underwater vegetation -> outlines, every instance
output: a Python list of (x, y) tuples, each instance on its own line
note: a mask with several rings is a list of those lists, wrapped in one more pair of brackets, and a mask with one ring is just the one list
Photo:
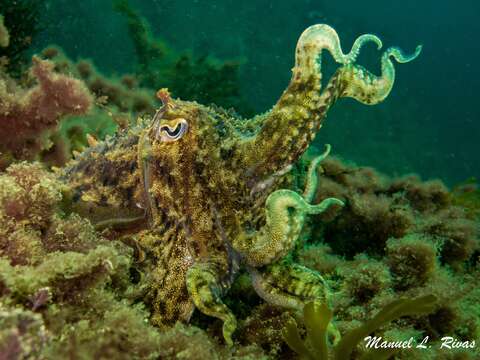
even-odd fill
[(49, 136), (57, 127), (61, 119), (67, 115), (77, 115), (87, 113), (93, 103), (93, 97), (82, 82), (73, 78), (55, 73), (53, 63), (34, 57), (32, 61), (31, 75), (36, 80), (36, 84), (27, 89), (23, 88), (14, 80), (6, 75), (0, 79), (0, 95), (2, 100), (0, 106), (0, 121), (2, 125), (0, 132), (2, 139), (0, 150), (2, 154), (2, 163), (7, 164), (13, 159), (22, 160), (33, 160), (38, 153), (49, 147)]
[(3, 16), (0, 16), (0, 46), (4, 48), (7, 47), (8, 47), (10, 40), (10, 36), (8, 31), (4, 23), (4, 19)]
[[(436, 299), (434, 296), (425, 296), (413, 300), (407, 299), (401, 299), (393, 302), (387, 305), (373, 318), (364, 323), (359, 327), (349, 331), (342, 339), (337, 341), (333, 347), (329, 349), (328, 340), (328, 326), (333, 317), (333, 313), (325, 304), (314, 302), (309, 303), (304, 307), (303, 314), (305, 325), (307, 329), (307, 338), (305, 342), (301, 339), (295, 319), (286, 325), (284, 332), (285, 339), (291, 348), (297, 352), (302, 358), (309, 359), (349, 359), (355, 348), (366, 337), (385, 324), (402, 316), (429, 313), (433, 310)], [(380, 349), (373, 349), (363, 355), (363, 358), (378, 359), (386, 359), (400, 350), (395, 348)], [(332, 355), (328, 355), (331, 351)]]
[[(441, 337), (450, 335), (463, 342), (480, 338), (478, 211), (476, 193), (463, 187), (451, 191), (439, 181), (423, 181), (414, 176), (390, 179), (372, 169), (357, 167), (330, 156), (330, 145), (322, 154), (306, 153), (331, 106), (341, 97), (351, 97), (370, 106), (387, 98), (395, 79), (394, 60), (401, 63), (413, 60), (420, 52), (420, 47), (409, 57), (397, 48), (386, 49), (381, 56), (382, 74), (377, 77), (355, 63), (362, 46), (369, 41), (382, 48), (380, 38), (369, 34), (358, 37), (349, 53), (343, 53), (337, 33), (328, 25), (315, 25), (305, 30), (299, 39), (291, 82), (271, 111), (245, 120), (231, 111), (182, 99), (159, 84), (156, 95), (162, 106), (158, 109), (149, 85), (136, 76), (106, 78), (88, 60), (71, 61), (57, 47), (48, 48), (32, 60), (30, 75), (18, 80), (5, 72), (0, 76), (0, 124), (2, 165), (0, 175), (0, 358), (78, 359), (217, 359), (334, 358), (457, 359), (478, 357), (478, 349), (440, 349)], [(392, 352), (368, 350), (362, 338), (369, 334), (396, 342), (412, 338), (418, 343), (428, 337), (429, 349), (410, 349)], [(143, 20), (124, 1), (116, 3), (136, 30), (150, 38)], [(321, 54), (327, 50), (340, 67), (322, 87)], [(12, 35), (5, 20), (1, 42), (9, 44)], [(162, 65), (143, 65), (147, 73)], [(160, 46), (150, 41), (142, 51)]]
[(114, 0), (114, 8), (126, 18), (130, 36), (133, 42), (137, 59), (137, 70), (135, 75), (141, 86), (154, 89), (167, 88), (171, 91), (174, 97), (186, 99), (208, 105), (214, 104), (238, 112), (244, 116), (252, 116), (252, 109), (240, 93), (239, 74), (240, 61), (222, 61), (207, 54), (195, 55), (190, 52), (179, 52), (174, 50), (162, 40), (153, 35), (147, 21), (139, 15), (127, 0)]
[(40, 12), (45, 9), (45, 4), (41, 2), (33, 0), (1, 0), (0, 3), (1, 14), (0, 19), (0, 66), (6, 69), (8, 73), (16, 77), (20, 76), (22, 72), (28, 64), (29, 60), (27, 52), (35, 37), (41, 32), (42, 28), (40, 17)]
[[(314, 232), (321, 235), (323, 240), (338, 253), (351, 258), (361, 253), (376, 254), (383, 255), (389, 248), (389, 240), (393, 245), (392, 239), (430, 238), (442, 262), (452, 267), (463, 266), (464, 262), (472, 258), (478, 250), (477, 228), (478, 222), (471, 212), (472, 207), (465, 204), (459, 205), (458, 189), (450, 192), (442, 182), (438, 180), (423, 182), (415, 175), (409, 175), (399, 178), (392, 179), (379, 174), (372, 168), (349, 167), (337, 159), (327, 159), (323, 165), (324, 172), (321, 177), (322, 186), (318, 188), (318, 197), (329, 196), (337, 197), (348, 204), (342, 211), (342, 218), (335, 219), (323, 228), (315, 228)], [(428, 251), (415, 251), (427, 256)], [(425, 241), (420, 241), (421, 246), (425, 246)], [(428, 258), (435, 258), (430, 254)]]
[[(105, 76), (98, 71), (93, 63), (87, 59), (71, 60), (56, 46), (47, 47), (40, 53), (39, 57), (53, 62), (54, 66), (49, 65), (51, 76), (65, 75), (63, 79), (72, 78), (72, 84), (79, 79), (83, 82), (82, 87), (89, 89), (90, 105), (85, 108), (84, 103), (70, 104), (77, 107), (74, 111), (57, 109), (55, 113), (47, 114), (49, 118), (32, 125), (31, 133), (37, 132), (35, 138), (24, 136), (21, 144), (18, 139), (4, 145), (1, 156), (0, 167), (4, 168), (13, 161), (38, 159), (52, 166), (62, 166), (71, 159), (73, 154), (83, 151), (88, 145), (87, 134), (97, 139), (103, 139), (108, 135), (113, 135), (118, 127), (124, 128), (132, 124), (137, 116), (153, 113), (158, 106), (158, 100), (154, 95), (157, 89), (167, 86), (178, 96), (207, 103), (216, 104), (233, 110), (233, 106), (247, 115), (251, 110), (239, 94), (238, 71), (239, 62), (223, 62), (210, 56), (193, 57), (189, 52), (177, 53), (164, 42), (153, 37), (150, 32), (148, 23), (135, 12), (126, 1), (119, 1), (114, 4), (117, 10), (126, 16), (128, 27), (137, 51), (138, 69), (136, 75)], [(2, 8), (2, 17), (0, 23), (0, 56), (3, 70), (0, 79), (6, 92), (18, 94), (9, 97), (18, 99), (32, 91), (36, 77), (35, 72), (35, 61), (30, 72), (26, 71), (28, 64), (27, 52), (34, 36), (41, 31), (39, 15), (42, 8), (39, 2), (19, 1), (6, 1)], [(10, 117), (12, 104), (11, 98), (8, 103), (2, 104), (0, 110)], [(72, 86), (69, 91), (81, 93), (79, 84), (75, 90)], [(38, 116), (38, 112), (29, 115)], [(154, 49), (161, 48), (160, 52)]]
[(472, 220), (476, 220), (480, 219), (480, 191), (478, 183), (475, 178), (472, 178), (454, 187), (452, 190), (453, 199), (454, 203), (465, 208), (468, 212), (469, 216)]

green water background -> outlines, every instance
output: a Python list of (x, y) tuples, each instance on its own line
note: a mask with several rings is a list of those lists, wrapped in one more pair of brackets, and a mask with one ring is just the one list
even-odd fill
[[(391, 95), (383, 104), (369, 107), (348, 99), (341, 100), (330, 112), (315, 144), (332, 143), (334, 153), (361, 165), (372, 166), (393, 176), (414, 172), (425, 178), (439, 177), (451, 185), (472, 177), (480, 177), (479, 137), (480, 133), (480, 112), (478, 86), (480, 77), (478, 36), (480, 32), (480, 3), (472, 0), (452, 1), (342, 1), (308, 0), (288, 1), (246, 0), (242, 1), (168, 0), (132, 0), (131, 4), (149, 21), (155, 34), (163, 38), (178, 50), (191, 49), (197, 54), (213, 54), (219, 58), (242, 59), (241, 78), (242, 91), (258, 113), (272, 106), (288, 83), (294, 60), (294, 48), (299, 35), (307, 26), (317, 23), (327, 23), (336, 28), (342, 41), (344, 51), (348, 51), (354, 39), (362, 33), (375, 33), (383, 39), (385, 48), (396, 44), (409, 53), (420, 43), (425, 46), (420, 58), (411, 63), (397, 66), (397, 80)], [(47, 2), (44, 17), (45, 30), (34, 42), (34, 51), (56, 43), (72, 58), (90, 58), (104, 74), (133, 73), (135, 55), (124, 17), (113, 11), (111, 0), (86, 0), (82, 1), (52, 0)], [(370, 44), (358, 59), (361, 64), (378, 74), (380, 53)]]

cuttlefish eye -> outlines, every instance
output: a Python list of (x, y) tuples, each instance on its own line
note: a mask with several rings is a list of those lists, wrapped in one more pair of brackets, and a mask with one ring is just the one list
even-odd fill
[(188, 128), (188, 123), (184, 118), (180, 118), (174, 120), (173, 124), (164, 124), (159, 126), (156, 136), (159, 141), (165, 142), (169, 142), (176, 141), (183, 137), (183, 135), (187, 132)]

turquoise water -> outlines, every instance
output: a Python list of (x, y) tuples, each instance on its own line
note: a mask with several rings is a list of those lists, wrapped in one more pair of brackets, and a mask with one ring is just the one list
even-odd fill
[[(343, 100), (333, 108), (325, 125), (317, 140), (319, 144), (328, 142), (332, 144), (336, 153), (359, 164), (373, 166), (392, 175), (415, 171), (426, 178), (439, 177), (451, 185), (480, 174), (480, 159), (478, 155), (478, 138), (480, 131), (477, 85), (480, 78), (480, 72), (475, 60), (479, 53), (477, 38), (480, 28), (477, 17), (480, 11), (478, 2), (425, 1), (419, 2), (413, 0), (398, 2), (370, 1), (365, 2), (353, 1), (336, 2), (303, 0), (297, 1), (173, 1), (136, 0), (131, 3), (150, 23), (155, 35), (163, 38), (178, 50), (190, 49), (198, 54), (212, 54), (222, 59), (241, 59), (241, 92), (257, 112), (267, 110), (276, 100), (288, 83), (294, 59), (293, 52), (299, 34), (309, 25), (316, 23), (326, 23), (336, 27), (346, 50), (358, 34), (370, 32), (380, 36), (386, 46), (397, 45), (410, 52), (419, 43), (424, 45), (423, 54), (415, 61), (403, 66), (397, 66), (397, 79), (392, 93), (385, 103), (369, 108), (348, 100)], [(49, 2), (45, 14), (45, 30), (35, 40), (34, 45), (37, 50), (54, 43), (62, 47), (71, 58), (91, 58), (102, 72), (120, 74), (132, 71), (135, 65), (135, 55), (124, 18), (113, 10), (109, 0), (74, 2), (58, 0)], [(379, 73), (378, 54), (373, 46), (368, 46), (359, 61), (375, 72)]]

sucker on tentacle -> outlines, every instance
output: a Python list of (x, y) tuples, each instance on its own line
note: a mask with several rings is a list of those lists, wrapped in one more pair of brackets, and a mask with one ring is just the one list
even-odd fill
[[(411, 61), (419, 54), (421, 47), (411, 56), (405, 56), (396, 48), (390, 48), (382, 55), (382, 76), (376, 77), (354, 63), (362, 46), (369, 42), (375, 43), (379, 50), (383, 44), (377, 36), (370, 34), (361, 35), (355, 41), (349, 53), (343, 53), (338, 35), (332, 27), (323, 24), (310, 26), (300, 36), (296, 49), (295, 65), (292, 70), (292, 77), (289, 85), (271, 111), (255, 119), (262, 127), (254, 137), (240, 139), (236, 145), (237, 152), (235, 161), (249, 169), (245, 176), (256, 176), (262, 178), (266, 175), (273, 173), (295, 162), (313, 140), (330, 107), (339, 97), (351, 97), (366, 104), (375, 104), (383, 100), (389, 93), (393, 85), (395, 72), (390, 56), (401, 62)], [(340, 67), (329, 81), (326, 87), (322, 90), (322, 50), (328, 50)]]
[(347, 66), (339, 70), (336, 75), (338, 77), (341, 89), (338, 96), (343, 97), (351, 97), (362, 103), (369, 105), (374, 105), (384, 100), (389, 94), (393, 86), (395, 78), (395, 69), (393, 63), (390, 58), (393, 57), (398, 63), (406, 63), (415, 59), (420, 53), (423, 47), (419, 44), (413, 54), (406, 56), (399, 48), (391, 47), (384, 52), (381, 59), (381, 76), (379, 77), (370, 73), (365, 69), (359, 66)]
[(300, 37), (296, 49), (296, 60), (295, 67), (292, 69), (293, 73), (293, 79), (300, 82), (302, 78), (308, 81), (308, 76), (312, 76), (321, 78), (321, 56), (323, 50), (328, 50), (336, 62), (345, 65), (353, 63), (356, 59), (360, 52), (361, 47), (368, 42), (374, 42), (379, 50), (383, 46), (382, 41), (376, 36), (372, 34), (366, 34), (362, 35), (357, 38), (348, 54), (343, 53), (338, 35), (332, 27), (324, 24), (320, 24), (311, 26), (304, 31)]
[(326, 150), (323, 154), (314, 159), (310, 164), (307, 176), (305, 192), (303, 196), (291, 190), (285, 189), (276, 190), (269, 195), (265, 203), (266, 213), (266, 223), (263, 228), (253, 234), (246, 234), (239, 236), (233, 243), (233, 248), (243, 256), (244, 260), (249, 266), (256, 267), (269, 264), (279, 259), (292, 250), (303, 227), (304, 219), (306, 215), (318, 214), (324, 211), (333, 205), (343, 206), (345, 204), (341, 200), (334, 198), (328, 198), (324, 200), (319, 204), (313, 205), (308, 202), (313, 198), (318, 180), (316, 171), (319, 164), (330, 153), (330, 146), (327, 145)]
[(331, 150), (331, 145), (326, 143), (324, 153), (314, 159), (310, 165), (308, 169), (306, 186), (304, 191), (303, 196), (306, 202), (309, 203), (312, 201), (318, 186), (318, 177), (316, 173), (318, 167), (321, 161), (323, 161), (329, 154)]

